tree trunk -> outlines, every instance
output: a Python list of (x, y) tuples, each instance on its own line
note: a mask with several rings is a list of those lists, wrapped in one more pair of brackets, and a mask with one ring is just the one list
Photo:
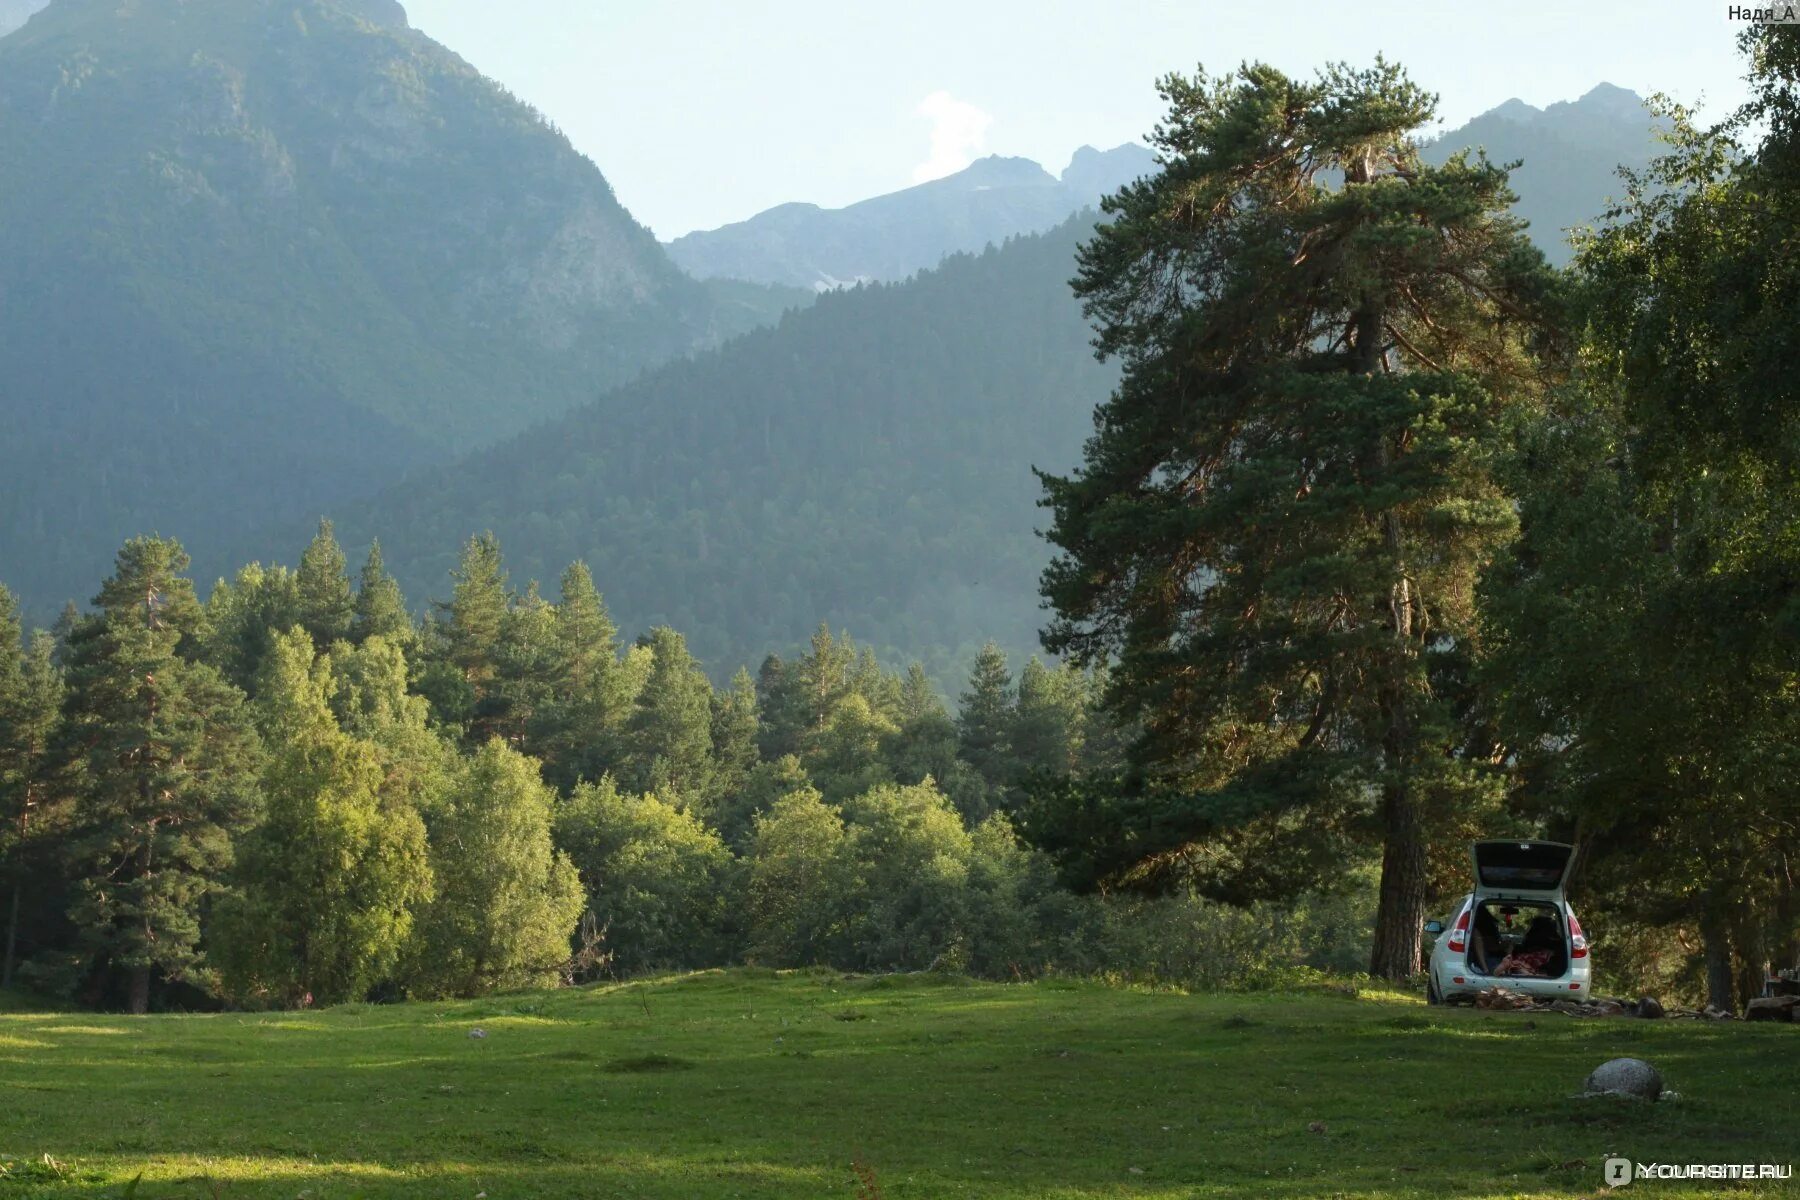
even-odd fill
[(0, 989), (11, 988), (15, 966), (19, 912), (22, 900), (22, 879), (15, 877), (12, 890), (5, 944), (3, 966), (0, 966)]
[(1420, 970), (1424, 920), (1427, 901), (1427, 858), (1423, 816), (1420, 805), (1404, 776), (1405, 762), (1389, 763), (1390, 770), (1400, 774), (1384, 785), (1382, 807), (1384, 844), (1378, 906), (1369, 973), (1380, 980), (1403, 981)]
[(1700, 925), (1704, 954), (1708, 1005), (1727, 1011), (1735, 1011), (1733, 992), (1733, 976), (1728, 926), (1713, 901), (1709, 900), (1702, 914)]
[(130, 977), (130, 985), (128, 1007), (131, 1015), (145, 1015), (148, 1010), (150, 979), (150, 970), (148, 966), (140, 966), (132, 969)]
[(1736, 907), (1730, 919), (1734, 997), (1738, 1010), (1747, 1009), (1749, 1001), (1763, 994), (1769, 963), (1765, 947), (1761, 916), (1756, 905), (1746, 902)]

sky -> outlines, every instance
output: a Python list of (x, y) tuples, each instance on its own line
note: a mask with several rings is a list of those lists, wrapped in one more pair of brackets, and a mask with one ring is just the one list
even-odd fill
[(1605, 5), (1529, 0), (1482, 6), (1390, 0), (1361, 0), (1353, 6), (1206, 0), (908, 0), (405, 0), (413, 23), (542, 111), (597, 163), (632, 214), (664, 239), (737, 220), (797, 199), (834, 207), (948, 173), (985, 154), (1024, 155), (1059, 173), (1076, 147), (1142, 140), (1161, 112), (1153, 81), (1170, 70), (1229, 70), (1248, 58), (1304, 75), (1327, 61), (1366, 62), (1383, 52), (1441, 97), (1440, 114), (1449, 128), (1514, 96), (1538, 107), (1579, 96), (1603, 80), (1647, 95), (1658, 91), (1720, 116), (1744, 95), (1726, 0), (1671, 0)]

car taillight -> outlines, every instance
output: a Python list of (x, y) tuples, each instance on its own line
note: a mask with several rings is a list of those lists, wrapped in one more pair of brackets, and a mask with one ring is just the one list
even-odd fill
[(1588, 944), (1578, 920), (1571, 909), (1568, 922), (1571, 945), (1571, 959), (1581, 959), (1586, 957), (1588, 953)]
[(1470, 911), (1466, 908), (1459, 917), (1449, 937), (1447, 945), (1449, 950), (1453, 952), (1462, 952), (1466, 949), (1468, 932), (1470, 923)]

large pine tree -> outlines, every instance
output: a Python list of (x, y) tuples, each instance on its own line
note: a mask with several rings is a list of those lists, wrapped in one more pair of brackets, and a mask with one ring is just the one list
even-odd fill
[(1106, 202), (1111, 219), (1082, 250), (1076, 288), (1098, 329), (1097, 350), (1122, 361), (1124, 381), (1098, 413), (1083, 465), (1070, 477), (1044, 476), (1058, 556), (1043, 580), (1055, 617), (1045, 644), (1084, 661), (1114, 659), (1107, 699), (1116, 715), (1141, 730), (1126, 796), (1083, 818), (1072, 851), (1097, 876), (1153, 882), (1188, 875), (1222, 839), (1236, 864), (1219, 890), (1255, 893), (1305, 886), (1340, 865), (1341, 848), (1323, 833), (1370, 831), (1384, 850), (1373, 972), (1401, 978), (1418, 967), (1432, 814), (1481, 789), (1429, 682), (1435, 654), (1472, 636), (1472, 581), (1490, 553), (1513, 529), (1512, 507), (1493, 482), (1488, 461), (1509, 411), (1534, 394), (1536, 366), (1524, 349), (1552, 280), (1508, 210), (1507, 170), (1476, 158), (1423, 166), (1414, 137), (1432, 120), (1434, 100), (1382, 61), (1368, 70), (1332, 69), (1306, 83), (1259, 64), (1222, 78), (1169, 76), (1161, 84), (1170, 115), (1154, 136), (1165, 169)]
[(0, 988), (11, 986), (18, 949), (20, 918), (33, 849), (51, 819), (63, 807), (50, 751), (62, 698), (62, 677), (53, 660), (54, 639), (40, 631), (22, 648), (17, 604), (8, 590), (0, 586), (0, 859), (8, 898), (3, 950), (0, 954)]
[(202, 612), (185, 572), (188, 556), (175, 541), (143, 536), (126, 543), (94, 603), (97, 611), (78, 620), (70, 636), (62, 754), (80, 777), (75, 793), (70, 868), (82, 884), (73, 916), (90, 969), (126, 974), (128, 1006), (133, 1013), (146, 1012), (154, 978), (179, 979), (198, 964), (201, 910), (233, 861), (232, 838), (254, 819), (259, 746), (240, 692), (208, 665), (193, 659)]

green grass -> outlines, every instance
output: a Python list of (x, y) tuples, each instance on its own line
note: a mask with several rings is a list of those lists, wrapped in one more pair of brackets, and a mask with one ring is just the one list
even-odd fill
[[(0, 1200), (29, 1196), (238, 1198), (509, 1197), (925, 1197), (1560, 1196), (1600, 1194), (1601, 1162), (1614, 1153), (1647, 1161), (1799, 1161), (1800, 1030), (1786, 1027), (1610, 1020), (1430, 1010), (1409, 997), (1356, 998), (1328, 993), (1187, 996), (1060, 982), (1005, 986), (926, 976), (872, 978), (737, 971), (474, 1001), (287, 1014), (127, 1017), (0, 1010)], [(1571, 1098), (1592, 1065), (1624, 1053), (1651, 1059), (1681, 1098), (1654, 1106)], [(1705, 1187), (1659, 1182), (1630, 1189), (1661, 1198), (1720, 1194)]]

